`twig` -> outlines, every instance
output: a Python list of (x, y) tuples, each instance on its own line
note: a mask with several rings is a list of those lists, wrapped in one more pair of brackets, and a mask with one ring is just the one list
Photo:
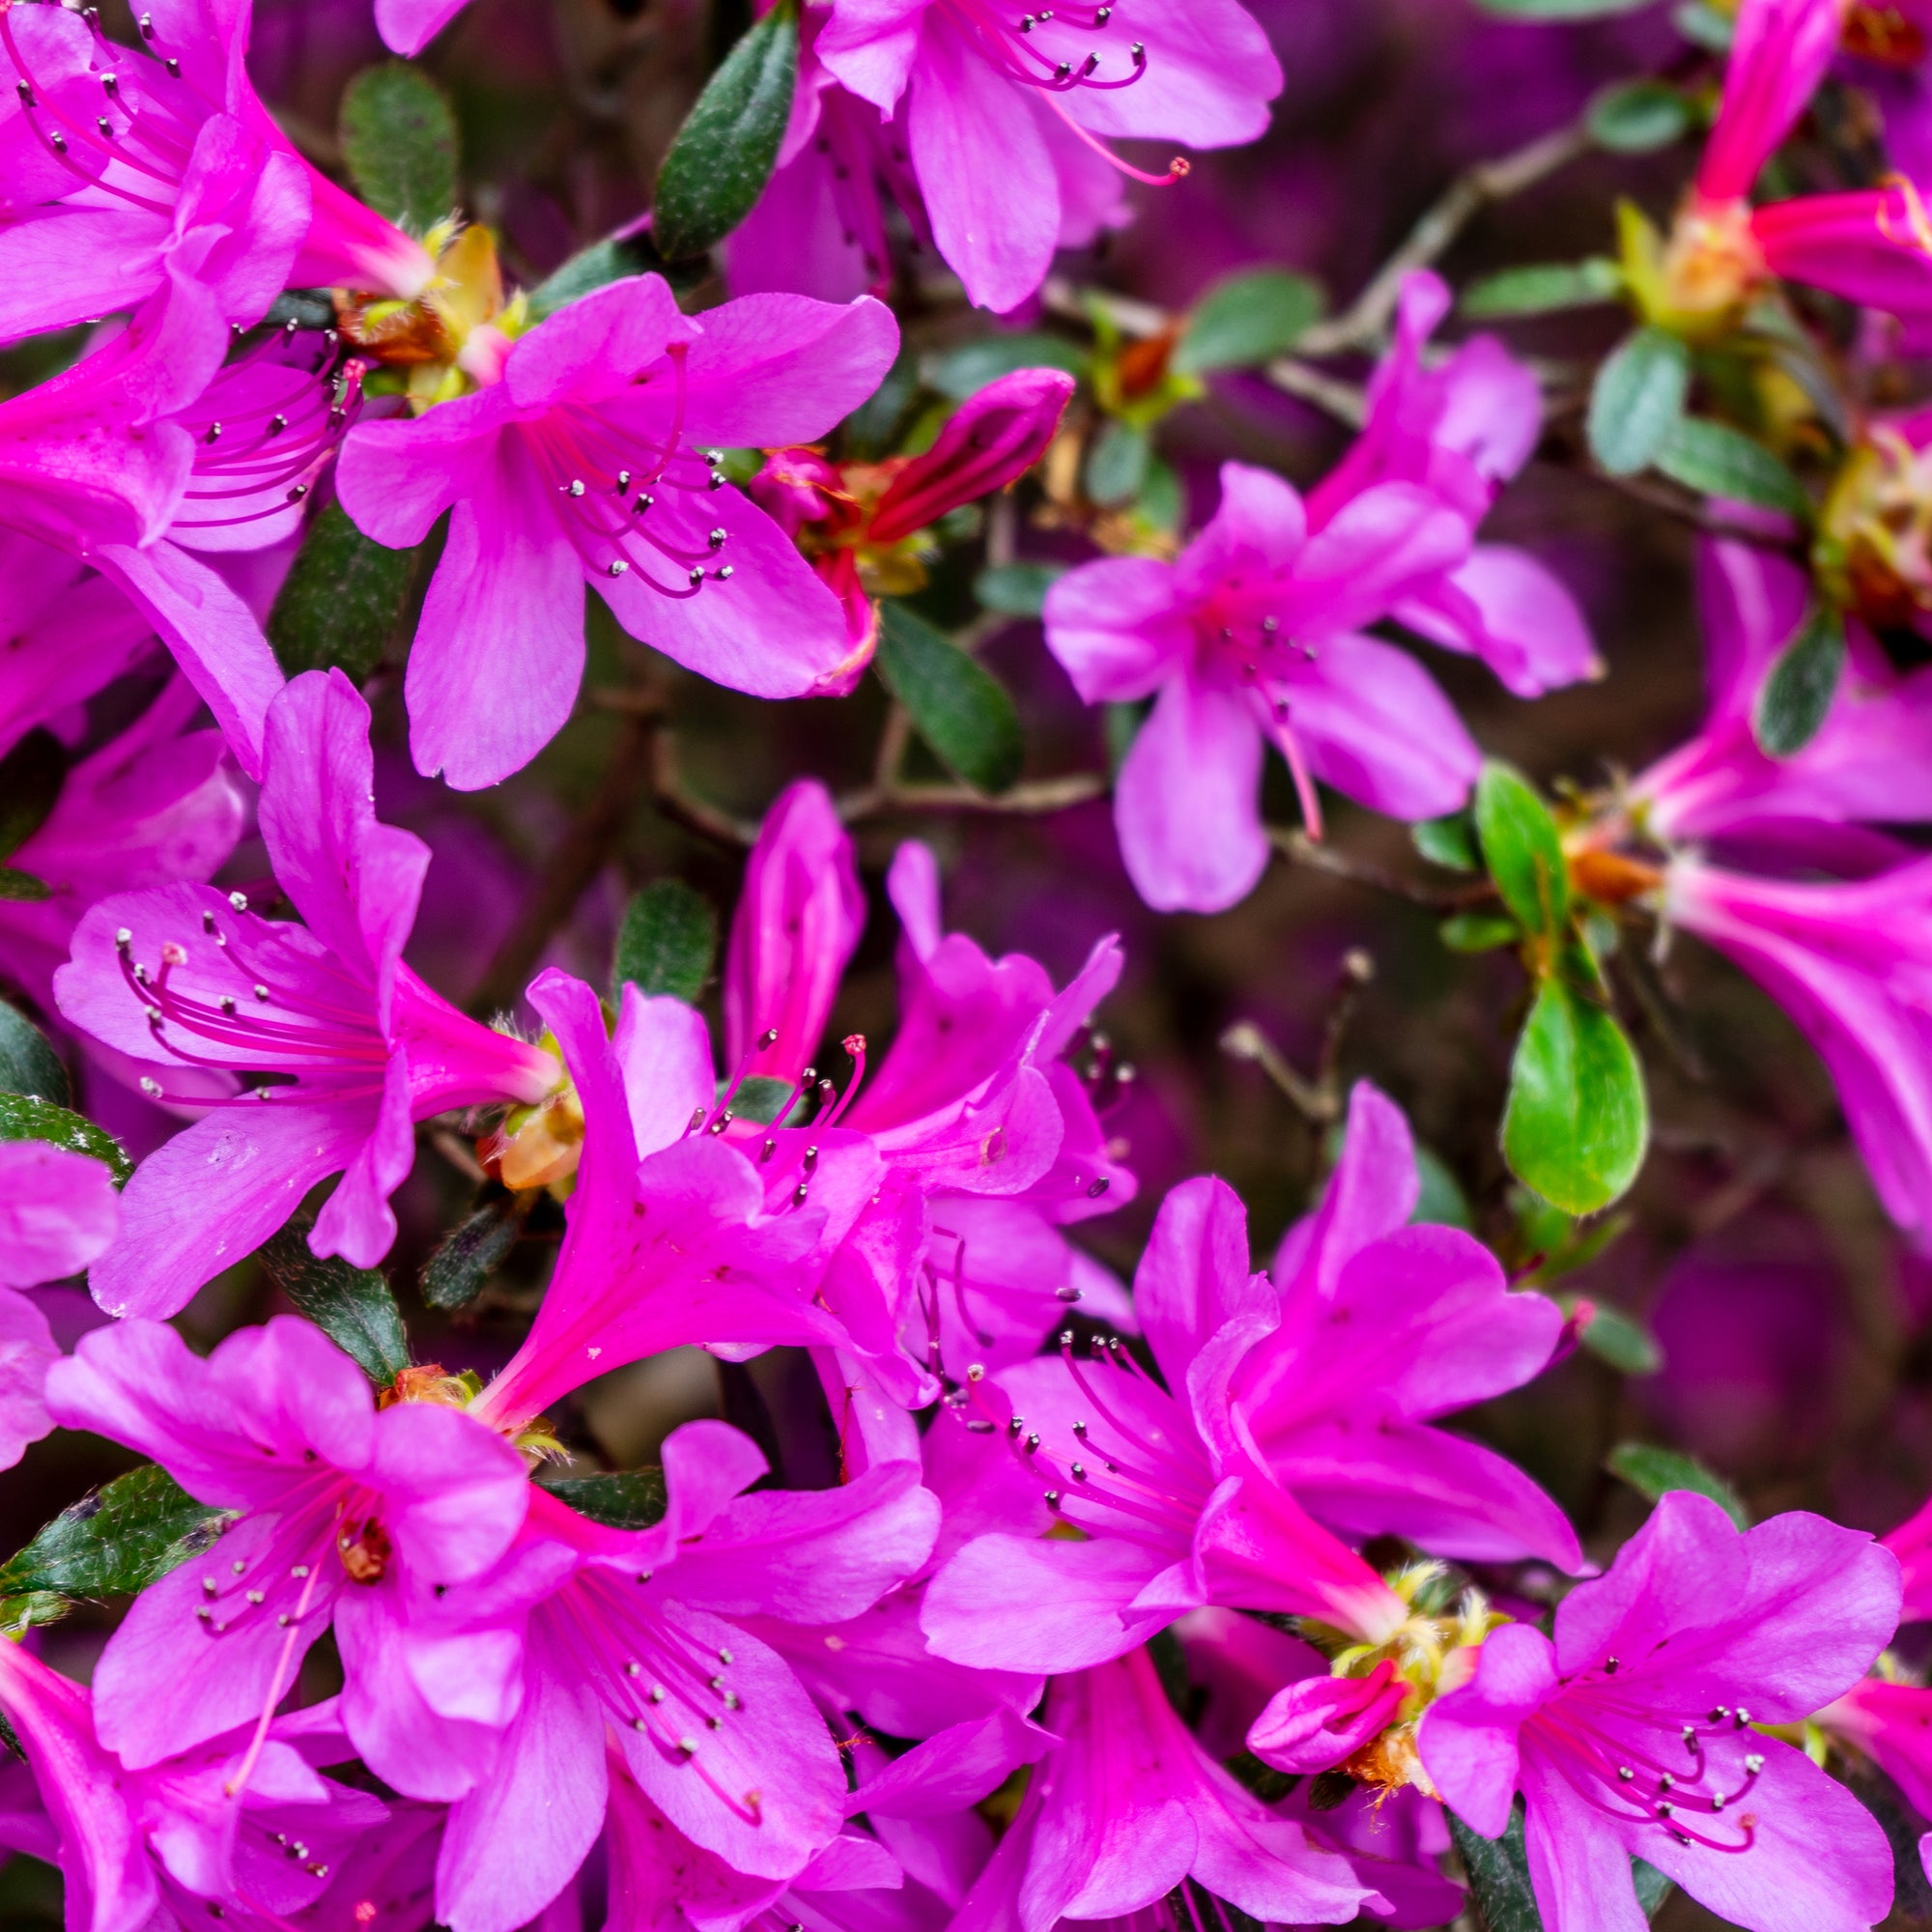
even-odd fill
[(660, 729), (653, 736), (650, 760), (653, 799), (664, 815), (700, 837), (727, 846), (747, 848), (754, 842), (758, 829), (686, 792), (682, 785), (674, 735), (669, 729)]
[(1707, 534), (1742, 539), (1761, 548), (1792, 548), (1795, 538), (1781, 543), (1775, 533), (1767, 531), (1762, 522), (1734, 519), (1707, 500), (1700, 499), (1644, 476), (1621, 476), (1610, 473), (1594, 463), (1585, 461), (1577, 466), (1581, 473), (1638, 503), (1668, 516)]
[(1327, 842), (1314, 840), (1300, 828), (1269, 827), (1268, 836), (1273, 848), (1292, 864), (1361, 884), (1436, 912), (1453, 912), (1491, 897), (1492, 889), (1486, 884), (1442, 893), (1399, 878), (1377, 866), (1343, 853)]
[(1509, 155), (1473, 166), (1456, 179), (1434, 206), (1423, 215), (1350, 305), (1339, 315), (1305, 331), (1295, 347), (1301, 355), (1323, 355), (1369, 345), (1383, 333), (1395, 309), (1404, 276), (1439, 259), (1485, 206), (1518, 195), (1587, 152), (1592, 144), (1587, 130), (1579, 124), (1549, 132)]
[(1252, 1022), (1242, 1021), (1230, 1026), (1220, 1037), (1220, 1047), (1229, 1057), (1256, 1064), (1303, 1117), (1319, 1126), (1334, 1121), (1338, 1112), (1331, 1094), (1324, 1094), (1320, 1085), (1303, 1079), (1270, 1039)]
[(1375, 977), (1374, 959), (1364, 949), (1351, 948), (1343, 957), (1325, 1029), (1318, 1067), (1318, 1089), (1331, 1099), (1338, 1116), (1341, 1106), (1337, 1077), (1342, 1040), (1362, 995)]
[(1319, 407), (1350, 428), (1362, 428), (1368, 412), (1364, 387), (1333, 378), (1292, 357), (1281, 355), (1267, 364), (1264, 372), (1268, 381), (1277, 388)]
[(1015, 785), (1001, 794), (985, 794), (964, 784), (927, 783), (872, 784), (838, 800), (839, 817), (848, 824), (899, 811), (915, 812), (955, 810), (978, 811), (995, 815), (1029, 815), (1052, 813), (1104, 795), (1109, 781), (1097, 773), (1077, 773)]
[(644, 753), (656, 726), (651, 719), (632, 716), (621, 722), (598, 788), (557, 842), (514, 925), (499, 945), (470, 1000), (475, 1010), (492, 1011), (513, 1003), (554, 933), (568, 920), (582, 895), (609, 859), (642, 790), (648, 767)]

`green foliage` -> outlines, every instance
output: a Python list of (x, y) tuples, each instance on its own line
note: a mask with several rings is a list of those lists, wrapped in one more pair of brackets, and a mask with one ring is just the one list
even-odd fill
[(1086, 373), (1089, 359), (1079, 348), (1063, 338), (1042, 333), (989, 336), (938, 355), (924, 370), (924, 381), (943, 396), (961, 402), (997, 379), (1024, 368), (1056, 368), (1078, 377)]
[(1320, 285), (1306, 276), (1276, 270), (1258, 270), (1232, 274), (1217, 282), (1192, 306), (1184, 332), (1171, 358), (1173, 369), (1183, 375), (1197, 376), (1220, 369), (1257, 366), (1289, 350), (1323, 313), (1326, 298)]
[(1516, 1051), (1502, 1135), (1503, 1151), (1513, 1172), (1546, 1200), (1571, 1213), (1589, 1213), (1607, 1205), (1627, 1190), (1641, 1165), (1648, 1132), (1647, 1103), (1640, 1065), (1627, 1037), (1608, 1009), (1553, 974), (1542, 981)]
[(1640, 79), (1605, 89), (1591, 101), (1586, 117), (1587, 131), (1598, 146), (1616, 153), (1646, 153), (1668, 146), (1684, 136), (1691, 126), (1690, 108), (1680, 91), (1660, 80)]
[(767, 1124), (777, 1120), (787, 1099), (796, 1091), (792, 1082), (763, 1076), (749, 1076), (740, 1083), (731, 1103), (733, 1119)]
[(612, 1002), (619, 1000), (624, 983), (635, 983), (646, 996), (670, 995), (692, 1005), (698, 1000), (713, 972), (718, 945), (718, 919), (710, 902), (680, 879), (661, 879), (638, 891), (627, 907), (617, 940), (611, 981)]
[[(1581, 1346), (1612, 1368), (1627, 1376), (1647, 1376), (1657, 1373), (1664, 1364), (1662, 1349), (1648, 1328), (1615, 1307), (1592, 1301), (1590, 1317), (1580, 1332)], [(1559, 1304), (1568, 1313), (1575, 1309), (1578, 1296), (1559, 1296)]]
[(1085, 487), (1088, 497), (1098, 505), (1123, 504), (1140, 493), (1152, 457), (1151, 445), (1145, 431), (1118, 418), (1108, 418), (1089, 447), (1085, 470)]
[(1814, 607), (1794, 639), (1779, 652), (1757, 694), (1752, 715), (1752, 728), (1760, 748), (1773, 758), (1787, 758), (1802, 750), (1821, 729), (1836, 693), (1846, 659), (1846, 637), (1841, 614), (1823, 605)]
[(1541, 799), (1521, 776), (1504, 763), (1486, 762), (1476, 788), (1474, 816), (1483, 858), (1508, 909), (1527, 931), (1555, 940), (1563, 930), (1569, 909), (1568, 873), (1557, 827)]
[(23, 1095), (62, 1109), (71, 1108), (72, 1097), (66, 1068), (45, 1037), (14, 1007), (0, 1001), (0, 1092)]
[(0, 1092), (0, 1141), (41, 1141), (100, 1160), (112, 1170), (117, 1185), (124, 1183), (132, 1171), (132, 1163), (118, 1143), (102, 1129), (79, 1114), (24, 1094)]
[(1527, 265), (1498, 271), (1472, 284), (1461, 298), (1461, 312), (1471, 320), (1539, 314), (1601, 304), (1616, 299), (1622, 288), (1622, 273), (1615, 262), (1603, 258), (1589, 258), (1574, 264)]
[(36, 876), (19, 868), (7, 866), (0, 866), (0, 899), (18, 901), (42, 901), (51, 896), (51, 888)]
[(538, 323), (585, 295), (618, 280), (649, 272), (665, 273), (676, 287), (690, 279), (679, 269), (665, 262), (646, 234), (608, 237), (572, 256), (527, 294), (531, 320)]
[(307, 669), (339, 668), (358, 685), (378, 668), (410, 605), (420, 550), (391, 550), (362, 534), (337, 501), (330, 501), (314, 517), (270, 611), (266, 632), (283, 672), (292, 677)]
[(751, 211), (771, 176), (789, 115), (797, 79), (799, 26), (795, 8), (785, 0), (746, 32), (713, 74), (672, 142), (658, 174), (653, 202), (653, 241), (670, 261), (702, 255), (739, 224)]
[(1522, 928), (1511, 918), (1472, 912), (1453, 915), (1441, 923), (1437, 934), (1445, 948), (1456, 952), (1474, 953), (1492, 951), (1518, 941), (1522, 937)]
[(1614, 1447), (1605, 1461), (1606, 1468), (1654, 1503), (1672, 1491), (1688, 1491), (1708, 1497), (1723, 1508), (1740, 1529), (1749, 1528), (1750, 1519), (1742, 1501), (1725, 1482), (1687, 1455), (1672, 1449), (1627, 1441)]
[(1437, 818), (1419, 822), (1410, 827), (1411, 838), (1418, 852), (1432, 863), (1447, 869), (1468, 872), (1480, 871), (1482, 864), (1472, 814), (1467, 810)]
[(986, 670), (898, 602), (887, 599), (881, 606), (876, 669), (943, 764), (964, 782), (988, 795), (1006, 791), (1018, 780), (1024, 759), (1024, 740), (1018, 716), (1009, 694)]
[(0, 759), (0, 859), (13, 854), (41, 828), (56, 804), (67, 773), (68, 758), (60, 742), (49, 730), (38, 728), (27, 732)]
[(636, 1471), (577, 1477), (539, 1473), (539, 1485), (579, 1514), (606, 1526), (629, 1530), (647, 1528), (662, 1520), (668, 1504), (662, 1467), (652, 1466)]
[(1719, 422), (1686, 416), (1679, 421), (1655, 459), (1656, 467), (1665, 475), (1699, 494), (1740, 501), (1805, 520), (1810, 515), (1810, 502), (1796, 475), (1780, 458), (1752, 439)]
[(981, 569), (975, 580), (974, 592), (981, 607), (992, 613), (1010, 616), (1037, 618), (1042, 614), (1045, 598), (1053, 583), (1064, 574), (1066, 566), (1034, 561), (1019, 561)]
[(457, 191), (458, 139), (455, 117), (443, 93), (422, 69), (402, 61), (392, 61), (361, 71), (343, 93), (338, 132), (352, 181), (362, 199), (410, 234), (419, 236), (454, 210)]
[(1690, 355), (1682, 340), (1651, 326), (1632, 333), (1602, 364), (1593, 384), (1585, 424), (1590, 449), (1604, 469), (1613, 475), (1633, 475), (1650, 465), (1668, 442), (1683, 416), (1690, 374)]
[(1505, 19), (1524, 21), (1566, 23), (1604, 17), (1636, 11), (1650, 4), (1652, 0), (1478, 0), (1484, 12)]
[(425, 1303), (443, 1310), (463, 1307), (475, 1298), (490, 1276), (510, 1254), (522, 1233), (530, 1203), (526, 1195), (505, 1193), (485, 1203), (446, 1235), (421, 1268), (420, 1287)]
[(354, 1359), (377, 1387), (387, 1387), (410, 1364), (408, 1342), (400, 1311), (382, 1272), (356, 1268), (340, 1258), (319, 1259), (308, 1248), (304, 1221), (298, 1218), (270, 1238), (260, 1250), (260, 1259), (271, 1281), (293, 1305)]
[(1478, 1835), (1452, 1811), (1444, 1811), (1454, 1845), (1468, 1882), (1472, 1908), (1481, 1932), (1543, 1932), (1543, 1924), (1530, 1883), (1523, 1841), (1523, 1816), (1520, 1804), (1515, 1807), (1503, 1836), (1492, 1840)]
[(63, 1613), (69, 1601), (132, 1595), (215, 1541), (224, 1516), (186, 1494), (162, 1468), (149, 1463), (117, 1477), (62, 1513), (0, 1569), (0, 1627), (48, 1622)]

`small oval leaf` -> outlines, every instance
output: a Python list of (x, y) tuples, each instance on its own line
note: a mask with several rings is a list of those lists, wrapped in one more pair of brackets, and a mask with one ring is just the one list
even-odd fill
[(1605, 1467), (1654, 1503), (1672, 1491), (1690, 1491), (1718, 1502), (1741, 1530), (1750, 1527), (1749, 1514), (1729, 1485), (1686, 1454), (1668, 1448), (1627, 1441), (1613, 1448), (1605, 1460)]
[(117, 1185), (124, 1183), (132, 1172), (132, 1162), (117, 1141), (84, 1116), (41, 1099), (17, 1093), (0, 1093), (0, 1141), (41, 1141), (103, 1161), (112, 1170)]
[(611, 987), (613, 1001), (620, 999), (623, 985), (632, 981), (646, 995), (669, 995), (695, 1006), (712, 974), (718, 944), (718, 916), (709, 901), (682, 880), (665, 879), (652, 882), (634, 895), (625, 913), (615, 950)]
[(799, 29), (794, 8), (781, 3), (741, 38), (714, 73), (675, 137), (659, 171), (654, 195), (652, 236), (658, 251), (672, 261), (701, 255), (738, 225), (751, 211), (770, 178), (790, 113), (797, 75)]
[(1760, 443), (1726, 425), (1701, 418), (1684, 417), (1655, 458), (1656, 468), (1673, 480), (1699, 494), (1755, 505), (1804, 520), (1811, 516), (1811, 503), (1796, 475), (1782, 460)]
[(401, 1313), (383, 1273), (355, 1267), (340, 1258), (315, 1257), (307, 1243), (307, 1226), (298, 1218), (274, 1235), (258, 1253), (272, 1283), (303, 1316), (312, 1321), (359, 1365), (374, 1385), (386, 1388), (410, 1364), (410, 1354)]
[(14, 1006), (0, 1001), (0, 1091), (23, 1095), (65, 1109), (71, 1107), (71, 1092), (66, 1067), (43, 1034)]
[(117, 1477), (63, 1512), (0, 1569), (0, 1600), (45, 1593), (52, 1601), (21, 1621), (47, 1621), (71, 1599), (99, 1599), (134, 1594), (215, 1540), (224, 1514), (187, 1495), (160, 1467), (149, 1463)]
[(1666, 147), (1683, 136), (1690, 127), (1690, 111), (1681, 91), (1655, 79), (1641, 79), (1610, 87), (1595, 97), (1585, 115), (1588, 133), (1598, 146), (1616, 153), (1644, 153)]
[(1171, 366), (1181, 375), (1199, 375), (1220, 369), (1257, 366), (1292, 349), (1301, 334), (1322, 315), (1326, 300), (1320, 285), (1304, 275), (1265, 269), (1233, 274), (1212, 285), (1190, 310), (1184, 332), (1172, 356)]
[(1474, 816), (1484, 860), (1507, 907), (1526, 930), (1554, 939), (1563, 929), (1569, 907), (1568, 876), (1559, 833), (1541, 798), (1520, 774), (1506, 764), (1491, 760), (1483, 768), (1475, 794)]
[(1683, 415), (1690, 381), (1690, 355), (1683, 341), (1653, 327), (1644, 327), (1626, 338), (1598, 370), (1589, 401), (1586, 428), (1590, 448), (1605, 470), (1614, 475), (1632, 475), (1647, 467), (1668, 440)]
[(1759, 747), (1772, 758), (1789, 758), (1814, 738), (1829, 714), (1841, 678), (1846, 657), (1846, 638), (1841, 614), (1822, 605), (1813, 609), (1794, 639), (1778, 653), (1758, 692), (1752, 714), (1752, 728)]
[(357, 191), (366, 202), (409, 233), (419, 237), (433, 224), (450, 214), (456, 204), (458, 142), (456, 120), (446, 97), (422, 69), (403, 61), (390, 61), (357, 73), (344, 92), (338, 119), (343, 155)]
[(357, 530), (338, 502), (330, 501), (314, 518), (270, 611), (266, 632), (283, 672), (292, 677), (305, 670), (338, 668), (358, 685), (378, 668), (411, 603), (419, 551), (387, 549)]
[(1502, 1135), (1503, 1151), (1513, 1173), (1545, 1200), (1574, 1215), (1597, 1211), (1626, 1192), (1641, 1165), (1648, 1138), (1647, 1103), (1640, 1066), (1627, 1037), (1611, 1013), (1562, 980), (1544, 980), (1516, 1050)]
[(581, 1515), (609, 1527), (630, 1530), (651, 1527), (662, 1520), (667, 1510), (667, 1494), (662, 1468), (653, 1466), (635, 1471), (576, 1477), (539, 1474), (537, 1481), (542, 1488)]
[(883, 681), (911, 716), (921, 733), (944, 765), (968, 784), (988, 795), (1003, 792), (1018, 779), (1024, 760), (1024, 737), (1012, 699), (1002, 685), (940, 633), (893, 600), (881, 604), (876, 667)]
[(48, 730), (38, 728), (26, 732), (0, 759), (0, 860), (11, 856), (44, 824), (59, 797), (68, 768), (68, 757), (60, 741)]
[(1589, 258), (1574, 264), (1527, 265), (1498, 271), (1471, 284), (1458, 304), (1463, 314), (1470, 318), (1495, 318), (1539, 314), (1614, 301), (1623, 286), (1618, 265), (1605, 258)]

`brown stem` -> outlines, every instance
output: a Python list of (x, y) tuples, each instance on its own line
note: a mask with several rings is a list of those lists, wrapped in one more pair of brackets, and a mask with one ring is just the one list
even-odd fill
[(1077, 773), (1018, 784), (998, 795), (983, 794), (964, 784), (929, 783), (874, 784), (847, 795), (838, 803), (840, 817), (848, 824), (898, 812), (961, 810), (1002, 815), (1046, 814), (1105, 795), (1109, 781), (1099, 774)]
[(1370, 862), (1351, 857), (1324, 841), (1314, 840), (1300, 828), (1269, 827), (1268, 836), (1273, 848), (1292, 864), (1361, 884), (1435, 911), (1448, 913), (1478, 904), (1493, 895), (1488, 883), (1444, 892), (1424, 887), (1400, 878)]

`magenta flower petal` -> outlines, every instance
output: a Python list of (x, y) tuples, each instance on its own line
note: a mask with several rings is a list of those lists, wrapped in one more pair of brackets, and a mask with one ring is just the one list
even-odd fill
[(1791, 130), (1822, 79), (1838, 47), (1843, 17), (1835, 0), (1747, 0), (1740, 7), (1718, 114), (1699, 167), (1696, 192), (1707, 201), (1726, 203), (1748, 195), (1766, 160)]
[(36, 1141), (0, 1142), (0, 1288), (23, 1288), (78, 1274), (114, 1239), (120, 1204), (110, 1169), (97, 1158)]

